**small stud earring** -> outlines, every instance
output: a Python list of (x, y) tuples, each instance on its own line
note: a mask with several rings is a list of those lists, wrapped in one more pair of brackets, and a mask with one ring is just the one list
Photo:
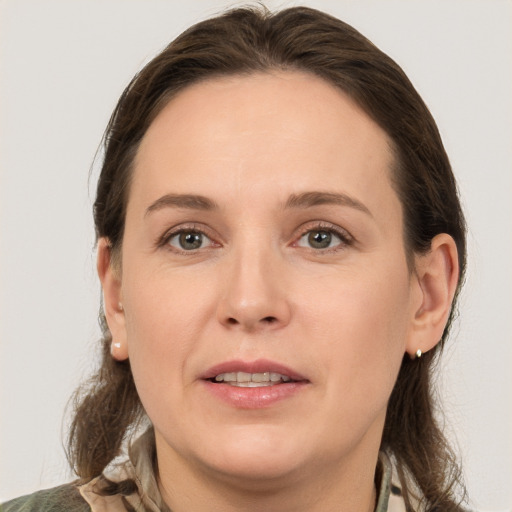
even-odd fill
[(111, 346), (110, 344), (110, 353), (111, 353), (113, 357), (115, 357), (114, 354), (116, 352), (119, 350), (121, 350), (121, 343), (115, 343), (113, 341)]
[(422, 354), (422, 353), (421, 349), (418, 349), (415, 354), (416, 358), (419, 358), (417, 359), (421, 358)]

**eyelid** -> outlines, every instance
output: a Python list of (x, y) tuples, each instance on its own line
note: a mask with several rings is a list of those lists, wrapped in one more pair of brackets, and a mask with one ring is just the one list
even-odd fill
[[(215, 237), (208, 228), (203, 225), (199, 225), (195, 223), (184, 223), (167, 229), (162, 235), (158, 237), (155, 243), (157, 248), (163, 247), (175, 252), (190, 254), (193, 254), (197, 251), (207, 249), (213, 246), (220, 246), (221, 244), (215, 240)], [(208, 247), (199, 249), (186, 251), (170, 245), (169, 240), (175, 236), (184, 232), (193, 232), (200, 233), (211, 241), (211, 243)]]
[[(190, 223), (179, 224), (168, 229), (154, 241), (157, 248), (163, 247), (175, 252), (182, 252), (188, 254), (194, 254), (195, 252), (213, 247), (219, 247), (223, 244), (217, 241), (218, 237), (212, 233), (211, 229), (204, 225), (192, 222)], [(305, 223), (299, 227), (298, 235), (293, 238), (292, 246), (297, 246), (298, 241), (307, 233), (314, 230), (331, 232), (341, 239), (341, 249), (353, 245), (356, 241), (355, 237), (345, 229), (337, 225), (327, 221), (314, 220)], [(206, 248), (185, 251), (181, 251), (177, 248), (169, 245), (169, 239), (183, 232), (195, 232), (200, 233), (208, 238), (212, 243)], [(340, 250), (339, 246), (326, 249), (317, 249), (311, 248), (312, 251), (325, 253)]]
[[(299, 235), (295, 237), (292, 245), (296, 246), (300, 239), (309, 232), (316, 230), (321, 231), (326, 231), (331, 232), (337, 236), (342, 242), (341, 246), (344, 247), (353, 245), (356, 241), (356, 240), (347, 230), (327, 221), (309, 221), (300, 227)], [(334, 247), (333, 248), (321, 249), (317, 249), (311, 248), (312, 251), (319, 252), (326, 252), (340, 250)]]

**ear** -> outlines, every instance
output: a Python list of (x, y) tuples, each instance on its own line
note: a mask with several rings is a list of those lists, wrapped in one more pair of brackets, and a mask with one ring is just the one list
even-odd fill
[(128, 359), (128, 353), (125, 320), (125, 315), (122, 303), (121, 284), (121, 273), (117, 263), (113, 261), (111, 246), (107, 238), (102, 237), (98, 242), (97, 257), (97, 271), (102, 285), (104, 310), (107, 323), (112, 336), (112, 344), (111, 349), (112, 357), (117, 360), (122, 361)]
[(436, 236), (432, 241), (430, 251), (426, 254), (417, 256), (415, 262), (415, 281), (413, 285), (417, 288), (419, 299), (413, 311), (412, 327), (406, 348), (408, 354), (413, 358), (419, 349), (423, 353), (435, 347), (441, 338), (449, 316), (453, 299), (457, 286), (459, 274), (458, 255), (456, 244), (450, 235), (444, 233)]

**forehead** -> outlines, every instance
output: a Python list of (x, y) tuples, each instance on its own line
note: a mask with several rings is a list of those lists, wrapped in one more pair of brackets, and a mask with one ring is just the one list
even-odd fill
[(298, 192), (302, 189), (316, 188), (348, 190), (355, 195), (376, 192), (375, 179), (390, 187), (389, 173), (393, 160), (390, 142), (385, 132), (342, 91), (318, 77), (303, 72), (275, 72), (240, 76), (220, 77), (194, 84), (181, 92), (168, 103), (155, 119), (142, 140), (135, 162), (135, 174), (132, 186), (139, 189), (148, 199), (164, 192), (162, 188), (173, 188), (172, 192), (181, 193), (196, 192), (199, 187), (208, 191), (208, 184), (224, 182), (226, 193), (249, 189), (266, 189), (271, 182), (275, 193)]

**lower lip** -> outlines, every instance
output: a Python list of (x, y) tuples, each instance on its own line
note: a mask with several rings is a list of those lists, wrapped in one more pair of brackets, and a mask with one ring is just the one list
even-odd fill
[(226, 384), (214, 383), (210, 381), (202, 381), (206, 387), (208, 391), (218, 398), (234, 407), (245, 409), (256, 409), (265, 408), (289, 398), (293, 397), (305, 388), (308, 382), (304, 381), (292, 382), (260, 387), (239, 387)]

